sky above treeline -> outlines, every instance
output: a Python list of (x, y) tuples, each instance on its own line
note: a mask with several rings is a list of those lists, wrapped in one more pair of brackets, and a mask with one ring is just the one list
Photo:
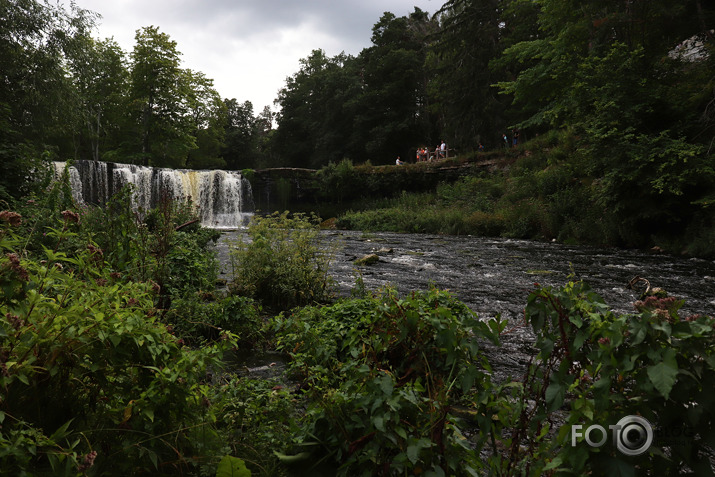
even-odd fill
[[(95, 36), (101, 38), (113, 37), (128, 54), (135, 45), (135, 31), (142, 27), (154, 25), (177, 42), (177, 48), (182, 54), (182, 67), (202, 72), (214, 81), (214, 86), (223, 98), (236, 98), (239, 102), (251, 101), (256, 114), (268, 105), (275, 110), (273, 103), (287, 78), (298, 71), (300, 59), (308, 57), (313, 49), (323, 49), (329, 57), (344, 52), (355, 56), (371, 44), (372, 28), (386, 10), (400, 16), (408, 15), (417, 7), (432, 14), (441, 8), (446, 0), (219, 0), (75, 0), (75, 6), (100, 14)], [(67, 6), (71, 0), (60, 0)]]

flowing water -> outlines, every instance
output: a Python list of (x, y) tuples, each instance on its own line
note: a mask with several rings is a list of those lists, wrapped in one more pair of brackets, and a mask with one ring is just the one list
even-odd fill
[[(337, 296), (347, 296), (356, 283), (356, 273), (360, 274), (366, 289), (371, 291), (389, 285), (403, 294), (433, 286), (449, 290), (485, 320), (499, 315), (509, 320), (511, 327), (500, 348), (488, 348), (488, 356), (501, 380), (520, 373), (533, 353), (533, 336), (529, 328), (523, 325), (523, 311), (529, 293), (536, 285), (561, 286), (571, 279), (583, 279), (618, 313), (634, 312), (633, 304), (640, 292), (627, 289), (625, 285), (636, 275), (648, 279), (653, 286), (663, 288), (671, 295), (686, 300), (680, 316), (700, 313), (715, 316), (715, 262), (636, 251), (495, 238), (383, 233), (371, 234), (353, 231), (322, 231), (334, 259), (330, 270)], [(191, 200), (203, 226), (224, 229), (238, 229), (225, 232), (217, 247), (223, 278), (230, 279), (229, 242), (244, 232), (239, 229), (253, 213), (254, 207), (250, 183), (237, 171), (201, 171), (154, 168), (131, 165), (77, 160), (68, 170), (73, 197), (80, 203), (103, 204), (125, 184), (134, 184), (133, 203), (136, 208), (146, 210), (156, 206), (164, 195), (181, 200)], [(274, 377), (282, 373), (285, 364), (274, 356), (262, 357), (254, 362), (242, 356), (235, 359), (247, 373)], [(357, 268), (353, 260), (375, 252), (380, 260), (373, 265)], [(65, 169), (65, 163), (54, 163), (57, 176)]]
[[(613, 311), (620, 313), (634, 312), (633, 303), (641, 292), (625, 288), (635, 275), (648, 279), (653, 286), (663, 288), (671, 295), (686, 300), (680, 316), (699, 313), (715, 316), (715, 261), (681, 257), (637, 251), (496, 238), (388, 233), (364, 233), (357, 231), (322, 231), (330, 248), (337, 246), (330, 272), (334, 280), (337, 295), (347, 296), (355, 285), (355, 259), (374, 252), (381, 258), (376, 264), (358, 267), (367, 290), (375, 290), (386, 285), (394, 286), (402, 295), (414, 290), (426, 290), (432, 285), (450, 291), (485, 320), (499, 314), (510, 321), (512, 329), (504, 338), (500, 349), (488, 349), (488, 357), (502, 380), (521, 373), (533, 352), (533, 335), (527, 326), (522, 327), (524, 306), (535, 283), (557, 287), (573, 279), (582, 279), (601, 295)], [(217, 246), (223, 277), (230, 280), (229, 242), (245, 232), (239, 230), (224, 233)]]
[[(125, 185), (130, 184), (134, 186), (132, 201), (137, 209), (148, 210), (157, 206), (164, 194), (176, 200), (190, 200), (203, 226), (215, 228), (237, 228), (245, 224), (254, 210), (250, 183), (237, 171), (211, 170), (190, 170), (158, 168), (124, 164), (89, 161), (76, 161), (69, 169), (69, 178), (75, 200), (79, 203), (104, 204)], [(55, 175), (59, 176), (65, 168), (65, 162), (54, 162)]]
[[(611, 248), (602, 248), (499, 238), (387, 233), (364, 233), (357, 231), (322, 231), (328, 243), (337, 245), (330, 273), (336, 283), (336, 293), (347, 296), (355, 284), (355, 270), (359, 268), (367, 289), (372, 290), (391, 284), (401, 293), (428, 289), (431, 285), (450, 290), (483, 318), (493, 317), (498, 313), (511, 320), (519, 320), (528, 295), (535, 283), (551, 286), (561, 286), (572, 278), (585, 280), (616, 311), (622, 313), (634, 311), (632, 304), (640, 293), (625, 287), (635, 275), (648, 279), (653, 286), (665, 289), (670, 295), (685, 299), (684, 313), (715, 314), (715, 261)], [(228, 243), (243, 231), (225, 232), (218, 246), (222, 272), (229, 279)], [(377, 253), (381, 259), (375, 265), (356, 267), (352, 261), (369, 253)]]

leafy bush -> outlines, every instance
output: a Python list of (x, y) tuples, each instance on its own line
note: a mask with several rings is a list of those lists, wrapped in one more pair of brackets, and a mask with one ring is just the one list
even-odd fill
[[(95, 244), (89, 242), (85, 249), (72, 255), (46, 247), (43, 260), (23, 258), (22, 246), (27, 240), (14, 230), (11, 219), (0, 232), (0, 367), (0, 448), (0, 465), (3, 471), (19, 475), (23, 472), (58, 475), (76, 475), (92, 467), (92, 472), (132, 474), (174, 474), (197, 466), (200, 462), (194, 456), (217, 455), (224, 444), (211, 439), (210, 420), (206, 405), (207, 388), (202, 382), (207, 368), (218, 368), (225, 345), (192, 351), (181, 348), (176, 338), (157, 322), (153, 301), (156, 289), (148, 282), (126, 282), (104, 261)], [(46, 236), (58, 244), (78, 238), (67, 222), (62, 230), (48, 230)], [(197, 430), (203, 428), (204, 439), (197, 438)], [(14, 219), (11, 213), (4, 212), (3, 218)]]
[(354, 197), (361, 189), (361, 181), (359, 175), (356, 171), (351, 160), (344, 159), (338, 163), (331, 162), (319, 170), (317, 176), (319, 183), (319, 192), (322, 198), (331, 200), (339, 203), (346, 199)]
[(171, 325), (173, 333), (181, 338), (186, 344), (195, 345), (218, 340), (224, 331), (228, 331), (237, 336), (240, 344), (251, 348), (261, 339), (262, 331), (262, 321), (259, 315), (260, 308), (250, 297), (232, 296), (216, 298), (211, 294), (203, 295), (193, 294), (172, 301), (172, 306), (163, 319)]
[(240, 456), (255, 474), (267, 477), (276, 477), (285, 474), (285, 468), (281, 463), (277, 450), (289, 447), (297, 430), (298, 412), (298, 401), (283, 384), (273, 380), (253, 379), (231, 376), (225, 382), (214, 387), (212, 400), (219, 432), (224, 434), (231, 447), (231, 454)]
[(231, 251), (231, 257), (233, 269), (233, 282), (228, 286), (232, 293), (243, 295), (257, 299), (266, 306), (283, 309), (325, 300), (329, 292), (329, 278), (327, 274), (331, 256), (330, 249), (324, 246), (319, 232), (319, 220), (315, 217), (309, 218), (299, 214), (290, 216), (286, 212), (263, 217), (259, 216), (253, 217), (247, 231), (247, 240), (242, 238), (235, 242)]
[[(682, 300), (651, 297), (635, 303), (637, 314), (618, 316), (609, 311), (603, 300), (583, 283), (570, 283), (561, 289), (539, 288), (529, 296), (525, 316), (536, 334), (536, 346), (539, 352), (524, 381), (523, 392), (519, 393), (513, 421), (514, 431), (504, 445), (510, 450), (502, 459), (502, 475), (541, 475), (559, 472), (580, 475), (634, 475), (644, 473), (651, 475), (679, 475), (689, 472), (699, 475), (711, 475), (712, 444), (715, 437), (715, 403), (712, 398), (712, 383), (715, 378), (715, 352), (712, 346), (715, 335), (715, 319), (704, 316), (679, 316)], [(582, 425), (584, 430), (595, 423), (607, 429), (622, 418), (633, 415), (642, 416), (654, 426), (654, 444), (637, 456), (624, 455), (610, 439), (601, 447), (588, 446), (581, 435), (572, 446), (571, 425)]]
[(326, 457), (339, 466), (338, 475), (388, 475), (425, 472), (434, 475), (468, 475), (481, 465), (462, 434), (459, 421), (450, 411), (450, 403), (462, 394), (475, 389), (485, 438), (476, 445), (483, 445), (490, 430), (494, 390), (489, 375), (490, 368), (480, 349), (478, 338), (496, 341), (501, 325), (496, 321), (488, 323), (478, 321), (469, 309), (445, 292), (434, 290), (424, 294), (416, 293), (401, 299), (389, 290), (373, 298), (351, 300), (323, 308), (309, 307), (275, 319), (274, 324), (279, 348), (290, 353), (292, 358), (291, 369), (311, 390), (315, 402), (308, 410), (306, 427), (301, 430), (303, 445), (319, 443)]

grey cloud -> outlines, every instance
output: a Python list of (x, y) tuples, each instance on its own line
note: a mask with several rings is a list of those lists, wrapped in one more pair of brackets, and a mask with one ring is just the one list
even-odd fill
[(156, 24), (171, 35), (171, 28), (211, 29), (214, 35), (230, 37), (248, 38), (307, 24), (327, 35), (338, 38), (345, 44), (344, 50), (357, 53), (360, 47), (368, 46), (372, 27), (387, 10), (399, 16), (411, 13), (418, 2), (422, 9), (432, 13), (442, 6), (442, 2), (437, 0), (371, 0), (339, 2), (334, 0), (310, 0), (306, 1), (288, 0), (243, 1), (227, 0), (215, 0), (207, 1), (195, 0), (151, 1), (132, 0), (114, 3), (122, 5), (122, 12), (129, 12), (138, 22), (143, 18), (151, 22), (140, 25)]

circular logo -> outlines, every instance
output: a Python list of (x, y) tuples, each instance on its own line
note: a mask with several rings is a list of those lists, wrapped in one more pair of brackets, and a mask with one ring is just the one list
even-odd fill
[(629, 415), (619, 420), (615, 428), (615, 439), (618, 450), (622, 453), (629, 456), (636, 456), (646, 452), (652, 443), (653, 439), (653, 429), (649, 422), (643, 417), (634, 415)]

